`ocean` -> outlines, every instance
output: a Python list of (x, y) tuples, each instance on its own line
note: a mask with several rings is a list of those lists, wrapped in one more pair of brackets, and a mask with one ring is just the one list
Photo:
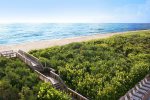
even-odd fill
[(132, 31), (139, 30), (143, 30), (150, 29), (150, 23), (91, 23), (84, 24), (78, 23), (69, 23), (65, 24), (53, 23), (43, 23), (39, 24), (23, 23), (15, 23), (13, 24), (0, 24), (0, 45), (12, 44), (16, 44), (28, 42), (44, 40), (60, 39), (73, 37), (86, 36), (97, 34), (104, 34), (117, 32)]

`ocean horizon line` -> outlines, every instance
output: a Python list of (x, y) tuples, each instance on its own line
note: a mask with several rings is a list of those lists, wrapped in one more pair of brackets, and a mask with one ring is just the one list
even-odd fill
[(86, 36), (98, 34), (105, 34), (109, 33), (122, 32), (139, 30), (143, 30), (150, 29), (150, 23), (63, 23), (41, 23), (37, 24), (25, 23), (14, 23), (12, 24), (0, 24), (0, 45), (15, 44), (23, 43), (28, 42), (43, 40), (56, 39), (60, 39), (73, 37)]

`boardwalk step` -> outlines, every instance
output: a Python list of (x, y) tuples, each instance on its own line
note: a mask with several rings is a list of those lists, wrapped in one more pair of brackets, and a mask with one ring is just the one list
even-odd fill
[(147, 91), (140, 88), (136, 85), (135, 87), (139, 93), (146, 94), (147, 92)]
[(133, 90), (129, 92), (130, 96), (132, 96), (130, 95), (140, 98), (144, 97), (143, 96), (143, 94), (139, 93), (135, 88), (133, 89), (131, 89)]
[(148, 95), (150, 90), (150, 82), (147, 78), (149, 77), (146, 77), (142, 80), (137, 84), (136, 84), (134, 88), (133, 88), (125, 94), (125, 95), (120, 98), (120, 100), (146, 100), (145, 97), (147, 98)]
[(127, 100), (141, 100), (141, 98), (137, 96), (137, 95), (138, 94), (134, 95), (131, 93), (129, 93), (129, 99)]
[(64, 89), (60, 83), (58, 83), (54, 84), (54, 86), (55, 88), (60, 90), (64, 90)]
[(145, 83), (146, 83), (150, 85), (150, 81), (147, 80), (147, 78), (144, 79)]
[(140, 83), (139, 84), (140, 88), (146, 91), (150, 90), (150, 88), (146, 87)]
[(142, 85), (146, 87), (150, 88), (150, 85), (146, 83), (143, 81), (141, 81)]

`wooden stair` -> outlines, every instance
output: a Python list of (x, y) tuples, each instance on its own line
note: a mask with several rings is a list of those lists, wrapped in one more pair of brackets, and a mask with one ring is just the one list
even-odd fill
[(64, 91), (65, 90), (62, 86), (61, 83), (58, 83), (54, 84), (54, 87), (58, 90)]
[(148, 100), (148, 99), (150, 96), (150, 78), (148, 74), (146, 77), (137, 84), (123, 96), (119, 99), (121, 100)]
[(23, 61), (28, 65), (29, 65), (31, 69), (41, 71), (43, 71), (43, 65), (38, 61), (40, 60), (31, 55), (21, 50), (20, 49), (17, 53), (17, 57), (21, 59)]
[(21, 50), (20, 49), (17, 53), (17, 57), (24, 61), (24, 62), (30, 66), (30, 68), (31, 68), (38, 74), (40, 79), (46, 82), (50, 82), (53, 86), (55, 88), (58, 90), (68, 93), (72, 98), (74, 100), (88, 100), (88, 99), (75, 91), (69, 88), (65, 85), (63, 81), (60, 77), (59, 75), (54, 72), (54, 69), (50, 68), (52, 70), (48, 73), (40, 73), (43, 72), (44, 68), (43, 66), (37, 58)]

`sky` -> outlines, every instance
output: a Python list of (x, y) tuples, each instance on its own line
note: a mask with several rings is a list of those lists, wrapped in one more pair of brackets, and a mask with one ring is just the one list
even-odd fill
[(40, 23), (44, 22), (51, 23), (150, 23), (150, 0), (0, 0), (0, 23), (6, 23), (27, 22)]

